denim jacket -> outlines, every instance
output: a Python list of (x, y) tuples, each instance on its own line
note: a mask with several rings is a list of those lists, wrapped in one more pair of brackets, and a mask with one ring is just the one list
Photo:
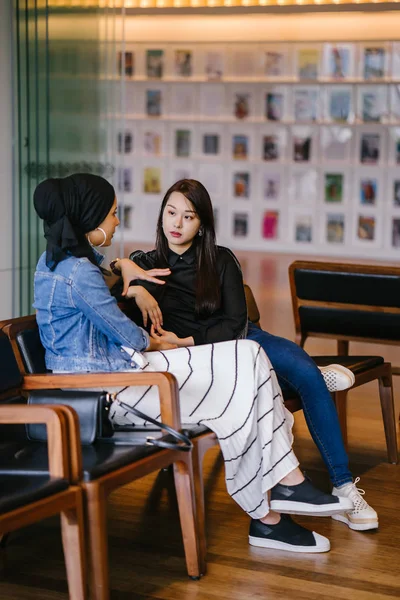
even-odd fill
[[(146, 362), (141, 353), (149, 345), (149, 335), (124, 315), (118, 307), (115, 299), (111, 295), (100, 270), (86, 258), (77, 258), (72, 256), (60, 262), (52, 272), (46, 265), (44, 253), (39, 259), (36, 269), (34, 283), (34, 305), (42, 343), (46, 351), (45, 356), (47, 368), (54, 371), (117, 371), (144, 367)], [(96, 259), (100, 265), (104, 258), (101, 254), (95, 251)]]

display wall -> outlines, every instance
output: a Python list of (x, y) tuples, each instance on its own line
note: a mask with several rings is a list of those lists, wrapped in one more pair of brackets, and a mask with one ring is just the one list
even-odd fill
[[(115, 149), (115, 183), (120, 200), (124, 242), (151, 242), (154, 238), (155, 222), (162, 195), (173, 182), (184, 177), (196, 178), (203, 182), (211, 194), (215, 207), (219, 243), (238, 248), (383, 258), (397, 257), (400, 247), (400, 44), (396, 39), (362, 39), (359, 25), (353, 41), (348, 27), (341, 41), (332, 37), (332, 15), (318, 16), (329, 30), (316, 36), (312, 17), (302, 39), (300, 22), (295, 36), (281, 28), (280, 35), (297, 39), (284, 41), (245, 41), (252, 29), (243, 27), (241, 41), (227, 39), (224, 17), (214, 17), (212, 30), (215, 41), (203, 41), (201, 32), (179, 42), (182, 21), (177, 18), (174, 42), (168, 38), (172, 28), (171, 20), (156, 43), (150, 28), (147, 42), (145, 28), (138, 37), (139, 18), (127, 15), (120, 29), (120, 44), (116, 43), (114, 73), (108, 73), (119, 93), (119, 105), (103, 116), (107, 145)], [(289, 18), (280, 17), (282, 23), (289, 24)], [(264, 38), (272, 39), (267, 29)]]

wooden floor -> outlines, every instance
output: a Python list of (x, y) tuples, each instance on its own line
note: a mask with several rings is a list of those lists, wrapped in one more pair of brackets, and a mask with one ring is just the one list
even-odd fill
[[(256, 600), (260, 599), (330, 600), (334, 599), (353, 600), (391, 599), (400, 598), (400, 466), (388, 465), (376, 383), (358, 388), (349, 395), (349, 453), (353, 475), (361, 477), (360, 486), (368, 492), (366, 497), (379, 513), (381, 527), (377, 533), (352, 532), (345, 525), (328, 518), (296, 518), (299, 522), (330, 538), (332, 548), (329, 553), (318, 555), (298, 555), (249, 547), (247, 542), (248, 518), (225, 492), (222, 463), (218, 451), (210, 451), (206, 460), (206, 491), (209, 552), (207, 575), (198, 582), (187, 580), (174, 493), (169, 472), (163, 472), (121, 489), (112, 495), (109, 506), (111, 600), (136, 600), (148, 598), (168, 600)], [(58, 522), (53, 519), (13, 534), (8, 547), (6, 571), (0, 582), (0, 600), (59, 600), (68, 598)], [(247, 282), (251, 285), (260, 306), (263, 327), (271, 332), (294, 339), (287, 273), (287, 267), (295, 257), (239, 253)], [(297, 455), (313, 481), (329, 490), (329, 483), (324, 466), (308, 434), (302, 415), (297, 412), (295, 430)], [(354, 344), (351, 351), (367, 354), (381, 354), (395, 364), (400, 365), (400, 350), (394, 347)], [(335, 353), (333, 342), (311, 341), (306, 348), (311, 353)], [(398, 414), (400, 408), (400, 376), (395, 384)]]

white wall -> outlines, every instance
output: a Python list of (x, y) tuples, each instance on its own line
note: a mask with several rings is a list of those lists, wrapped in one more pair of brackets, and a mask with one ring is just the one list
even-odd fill
[(11, 52), (11, 2), (3, 0), (0, 7), (0, 130), (1, 134), (0, 153), (0, 291), (0, 320), (12, 317), (12, 237), (13, 233), (12, 220), (12, 182), (13, 178), (12, 169), (12, 75)]

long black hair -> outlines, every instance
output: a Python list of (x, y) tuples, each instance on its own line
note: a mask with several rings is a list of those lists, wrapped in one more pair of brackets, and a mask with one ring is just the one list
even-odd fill
[(164, 209), (172, 192), (180, 192), (190, 201), (201, 223), (200, 234), (196, 235), (192, 243), (196, 252), (196, 297), (195, 310), (198, 315), (210, 315), (219, 308), (221, 299), (219, 275), (217, 269), (217, 251), (213, 210), (209, 194), (205, 187), (198, 181), (191, 179), (184, 179), (178, 181), (169, 188), (163, 199), (158, 217), (156, 237), (156, 261), (159, 266), (168, 266), (168, 242), (162, 227)]

